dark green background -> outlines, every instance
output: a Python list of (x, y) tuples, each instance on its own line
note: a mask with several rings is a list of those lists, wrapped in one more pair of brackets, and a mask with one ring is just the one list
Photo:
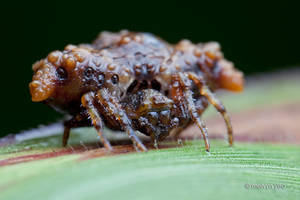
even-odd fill
[(0, 135), (4, 135), (55, 121), (62, 117), (51, 109), (43, 105), (31, 102), (28, 87), (32, 74), (31, 65), (37, 60), (44, 57), (52, 50), (61, 49), (68, 44), (88, 43), (92, 41), (101, 30), (117, 31), (123, 29), (151, 32), (158, 35), (170, 42), (174, 43), (183, 38), (187, 38), (195, 42), (215, 40), (220, 42), (226, 57), (235, 63), (237, 67), (247, 74), (285, 68), (295, 66), (300, 63), (300, 49), (299, 5), (285, 0), (280, 3), (263, 1), (259, 2), (247, 1), (191, 1), (99, 1), (93, 1), (61, 1), (11, 2), (1, 6), (1, 118)]

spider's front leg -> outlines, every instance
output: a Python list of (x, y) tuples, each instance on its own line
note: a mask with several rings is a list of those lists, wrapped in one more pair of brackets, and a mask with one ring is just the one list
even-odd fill
[(233, 131), (232, 126), (229, 115), (228, 115), (226, 110), (220, 100), (218, 100), (206, 85), (202, 78), (192, 73), (188, 73), (187, 75), (189, 79), (193, 81), (199, 89), (200, 90), (200, 94), (206, 97), (209, 102), (213, 105), (222, 116), (225, 122), (227, 128), (228, 140), (230, 146), (234, 145), (233, 144)]
[(184, 115), (189, 113), (191, 118), (197, 125), (201, 131), (205, 144), (206, 151), (208, 151), (209, 153), (210, 145), (208, 140), (208, 136), (206, 127), (205, 123), (201, 120), (199, 113), (193, 99), (191, 88), (191, 81), (187, 79), (184, 73), (180, 73), (176, 74), (172, 74), (172, 82), (171, 95), (176, 107), (175, 111), (180, 115), (183, 116), (183, 119), (190, 119)]
[(107, 139), (103, 134), (102, 127), (103, 129), (103, 125), (102, 120), (96, 107), (94, 103), (95, 101), (95, 96), (94, 92), (92, 92), (85, 94), (81, 99), (82, 105), (86, 108), (89, 115), (92, 121), (92, 123), (96, 130), (98, 135), (99, 135), (101, 141), (107, 150), (111, 151), (112, 149), (110, 142)]
[(94, 122), (100, 121), (98, 122), (102, 121), (99, 115), (99, 111), (103, 116), (107, 116), (111, 119), (114, 120), (119, 124), (121, 129), (125, 131), (133, 142), (134, 145), (137, 150), (147, 151), (147, 149), (136, 135), (134, 130), (133, 130), (131, 121), (128, 117), (124, 109), (122, 108), (118, 98), (113, 95), (107, 88), (103, 88), (95, 93), (89, 93), (84, 96), (82, 100), (83, 106), (87, 108), (90, 115), (92, 119), (94, 126), (99, 134), (103, 141), (108, 146), (109, 142), (104, 138), (102, 132), (98, 131), (100, 128), (99, 124)]

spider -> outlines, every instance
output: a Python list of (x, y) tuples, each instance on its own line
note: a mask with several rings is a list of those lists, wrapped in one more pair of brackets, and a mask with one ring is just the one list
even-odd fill
[(182, 130), (192, 123), (196, 123), (201, 131), (205, 143), (205, 147), (208, 152), (210, 147), (204, 122), (200, 118), (202, 113), (207, 107), (210, 102), (224, 118), (227, 128), (229, 144), (233, 144), (232, 128), (229, 117), (222, 103), (214, 96), (213, 91), (220, 89), (226, 89), (232, 91), (242, 91), (244, 79), (242, 73), (233, 67), (232, 63), (224, 59), (218, 44), (214, 42), (208, 43), (193, 44), (187, 40), (183, 40), (175, 45), (171, 45), (159, 38), (147, 33), (138, 33), (122, 31), (118, 33), (102, 32), (93, 44), (76, 45), (69, 45), (62, 51), (51, 52), (46, 58), (36, 62), (33, 66), (34, 75), (29, 86), (33, 102), (43, 102), (57, 110), (67, 113), (73, 117), (65, 123), (65, 128), (63, 138), (63, 145), (65, 146), (69, 137), (70, 128), (93, 125), (97, 131), (103, 144), (109, 150), (113, 149), (110, 143), (103, 134), (102, 129), (104, 125), (112, 129), (125, 131), (132, 140), (134, 145), (139, 150), (144, 151), (148, 150), (136, 135), (135, 130), (150, 135), (153, 141), (161, 140), (174, 130), (177, 137)]

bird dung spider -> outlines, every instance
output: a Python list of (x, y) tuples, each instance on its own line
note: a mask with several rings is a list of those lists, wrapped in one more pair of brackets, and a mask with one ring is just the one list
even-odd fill
[(102, 32), (92, 44), (69, 45), (62, 51), (51, 52), (46, 58), (36, 62), (33, 66), (34, 75), (29, 86), (33, 102), (43, 102), (59, 111), (68, 113), (72, 118), (64, 123), (63, 145), (66, 146), (71, 128), (93, 125), (106, 149), (112, 150), (110, 143), (103, 134), (102, 129), (104, 125), (112, 129), (124, 131), (128, 134), (137, 150), (144, 151), (148, 150), (135, 134), (137, 130), (150, 136), (155, 145), (173, 131), (177, 137), (182, 130), (192, 123), (196, 123), (202, 134), (207, 152), (210, 148), (208, 140), (206, 127), (200, 117), (210, 102), (224, 118), (227, 128), (229, 144), (232, 145), (233, 141), (232, 128), (229, 116), (221, 102), (214, 96), (213, 91), (224, 89), (237, 92), (242, 91), (244, 79), (242, 73), (234, 68), (232, 63), (224, 59), (219, 44), (214, 42), (194, 44), (187, 40), (183, 40), (175, 45), (171, 45), (159, 38), (147, 33), (138, 33), (123, 31), (118, 33)]

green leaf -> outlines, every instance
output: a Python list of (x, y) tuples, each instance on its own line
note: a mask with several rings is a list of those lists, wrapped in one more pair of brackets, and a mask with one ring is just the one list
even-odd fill
[[(230, 148), (222, 142), (214, 141), (212, 150), (209, 154), (205, 152), (201, 141), (190, 142), (183, 147), (157, 150), (144, 153), (134, 153), (130, 154), (97, 158), (85, 160), (90, 152), (53, 158), (3, 167), (0, 170), (1, 199), (127, 199), (230, 199), (234, 198), (241, 199), (296, 199), (300, 194), (300, 148), (295, 146), (282, 145), (237, 143), (234, 148)], [(266, 187), (277, 187), (270, 189), (256, 189), (261, 186)], [(245, 188), (252, 186), (255, 188)]]

